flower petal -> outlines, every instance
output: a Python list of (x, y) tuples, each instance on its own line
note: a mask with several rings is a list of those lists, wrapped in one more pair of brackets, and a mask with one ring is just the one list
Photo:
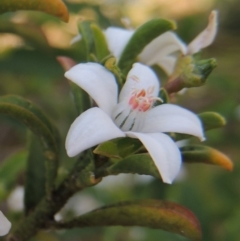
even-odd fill
[(188, 54), (193, 54), (198, 52), (202, 49), (208, 46), (212, 43), (215, 38), (217, 31), (217, 22), (218, 24), (217, 17), (217, 11), (215, 10), (210, 13), (208, 25), (188, 46)]
[(82, 38), (83, 37), (79, 34), (77, 35), (71, 40), (70, 44), (72, 45), (81, 40)]
[(204, 135), (201, 122), (199, 118), (195, 114), (188, 110), (178, 106), (171, 104), (162, 104), (148, 111), (145, 119), (144, 126), (140, 132), (171, 132), (182, 133), (191, 135), (199, 137), (202, 140), (204, 140)]
[(2, 236), (6, 235), (9, 231), (11, 227), (11, 223), (9, 221), (0, 210), (0, 236)]
[(134, 32), (134, 30), (128, 30), (120, 28), (114, 27), (110, 27), (106, 29), (105, 34), (108, 44), (109, 49), (110, 51), (118, 61), (125, 47), (132, 36)]
[(113, 122), (109, 116), (104, 112), (100, 108), (94, 107), (84, 112), (75, 120), (71, 126), (67, 135), (66, 142), (65, 144), (68, 156), (72, 157), (87, 149), (96, 145), (103, 142), (119, 137), (124, 137), (125, 135)]
[(177, 60), (177, 57), (175, 56), (169, 56), (171, 55), (167, 56), (164, 58), (160, 59), (155, 63), (158, 65), (165, 71), (168, 76), (170, 76), (174, 72)]
[(154, 162), (164, 182), (167, 183), (171, 184), (174, 179), (177, 175), (180, 169), (181, 163), (181, 156), (180, 152), (178, 148), (171, 138), (165, 134), (161, 133), (142, 133), (130, 132), (126, 132), (127, 136), (134, 138), (136, 138), (140, 140), (148, 151)]
[[(146, 46), (142, 52), (139, 56), (139, 61), (147, 65), (151, 65), (158, 64), (165, 70), (164, 64), (164, 60), (167, 56), (171, 55), (175, 52), (177, 51), (181, 51), (183, 53), (181, 54), (186, 54), (187, 50), (187, 46), (177, 37), (177, 35), (170, 31), (169, 31), (165, 33), (156, 38)], [(175, 66), (171, 66), (168, 68), (173, 69), (174, 67)], [(172, 56), (176, 58), (178, 57)], [(175, 64), (175, 62), (171, 64)], [(169, 74), (168, 71), (167, 74)]]
[(94, 100), (101, 109), (110, 115), (113, 108), (117, 103), (117, 85), (113, 74), (106, 69), (102, 65), (95, 63), (87, 63), (85, 64), (80, 64), (76, 65), (69, 70), (65, 73), (65, 77), (72, 81), (78, 85), (88, 93)]
[(151, 90), (152, 92), (152, 96), (156, 97), (158, 94), (160, 86), (158, 79), (156, 75), (152, 69), (147, 66), (144, 65), (139, 63), (135, 63), (132, 68), (129, 72), (125, 83), (120, 93), (119, 98), (119, 102), (126, 100), (128, 101), (130, 98), (133, 92), (137, 90), (143, 90), (141, 89), (147, 90)]

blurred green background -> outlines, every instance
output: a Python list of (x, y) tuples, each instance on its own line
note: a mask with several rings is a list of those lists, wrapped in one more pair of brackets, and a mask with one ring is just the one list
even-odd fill
[[(154, 17), (163, 17), (177, 20), (177, 33), (188, 44), (207, 24), (208, 15), (213, 8), (219, 10), (219, 30), (215, 42), (201, 53), (202, 58), (216, 57), (218, 66), (210, 76), (205, 86), (198, 88), (193, 88), (175, 99), (178, 104), (198, 113), (205, 111), (216, 111), (223, 115), (228, 122), (225, 128), (208, 131), (206, 144), (220, 150), (232, 159), (234, 163), (234, 172), (228, 172), (216, 166), (200, 165), (184, 165), (181, 175), (173, 185), (167, 185), (158, 180), (152, 178), (130, 175), (106, 178), (101, 185), (86, 190), (70, 201), (68, 208), (57, 217), (82, 213), (104, 204), (109, 204), (116, 201), (149, 198), (157, 198), (176, 202), (192, 210), (199, 219), (202, 227), (204, 241), (240, 240), (240, 133), (240, 74), (240, 6), (238, 0), (192, 0), (157, 0), (113, 0), (91, 1), (70, 0), (65, 2), (70, 12), (70, 23), (64, 23), (59, 20), (44, 13), (20, 11), (0, 15), (0, 95), (15, 94), (25, 97), (40, 106), (59, 128), (62, 136), (62, 146), (69, 127), (76, 115), (68, 82), (64, 77), (64, 71), (55, 58), (60, 55), (70, 56), (77, 61), (81, 61), (81, 50), (78, 44), (70, 46), (70, 41), (77, 33), (77, 20), (94, 19), (103, 29), (110, 25), (121, 26), (120, 18), (125, 17), (130, 19), (130, 26), (135, 27)], [(109, 228), (97, 228), (66, 230), (54, 232), (41, 232), (32, 240), (39, 241), (113, 241), (178, 241), (186, 239), (177, 235), (158, 230), (136, 227), (128, 228), (113, 227)], [(0, 115), (0, 161), (4, 162), (8, 155), (26, 147), (27, 133), (25, 127), (12, 119)], [(0, 206), (2, 210), (11, 213), (12, 220), (20, 218), (21, 214), (13, 211), (4, 201)], [(19, 173), (16, 185), (24, 185), (24, 173)], [(71, 165), (71, 161), (63, 152), (62, 165)]]

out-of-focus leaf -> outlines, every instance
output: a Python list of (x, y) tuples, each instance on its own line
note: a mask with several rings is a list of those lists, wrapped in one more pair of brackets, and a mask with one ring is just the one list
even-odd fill
[[(47, 54), (46, 52), (39, 48), (31, 49), (20, 48), (16, 48), (10, 53), (7, 49), (6, 51), (7, 57), (1, 58), (0, 61), (0, 71), (2, 74), (2, 78), (7, 79), (9, 81), (13, 80), (11, 87), (4, 91), (2, 89), (2, 93), (20, 93), (23, 97), (28, 91), (32, 92), (37, 85), (39, 92), (46, 90), (50, 92), (47, 88), (47, 86), (51, 86), (54, 82), (52, 81), (62, 75), (62, 70), (56, 60), (56, 56), (52, 52)], [(7, 85), (5, 80), (2, 88)], [(38, 83), (41, 82), (41, 85)], [(31, 79), (31, 81), (28, 80)]]
[(46, 182), (45, 173), (45, 157), (42, 149), (41, 144), (37, 138), (31, 134), (29, 140), (29, 151), (27, 161), (26, 173), (25, 188), (24, 205), (25, 203), (25, 212), (27, 213), (35, 208), (35, 207), (44, 195), (45, 193), (45, 180)]
[(70, 84), (74, 99), (74, 101), (77, 111), (77, 115), (79, 115), (85, 111), (90, 108), (91, 104), (89, 95), (82, 89), (77, 85), (74, 83), (70, 81), (69, 84)]
[(136, 30), (123, 51), (118, 64), (120, 68), (123, 72), (125, 74), (127, 74), (130, 69), (131, 69), (132, 65), (136, 60), (137, 57), (148, 43), (149, 43), (154, 39), (165, 32), (169, 30), (175, 29), (176, 27), (175, 23), (171, 21), (163, 19), (154, 19), (147, 22), (141, 26), (137, 29)]
[(157, 178), (161, 178), (159, 173), (152, 159), (149, 154), (146, 153), (142, 154), (131, 155), (121, 160), (115, 160), (112, 164), (108, 163), (106, 168), (103, 166), (96, 174), (97, 177), (101, 177), (111, 175), (116, 175), (122, 173), (134, 173), (141, 174), (150, 175)]
[(108, 141), (103, 143), (99, 145), (98, 146), (94, 151), (95, 154), (101, 155), (112, 158), (124, 158), (138, 151), (142, 146), (141, 142), (139, 140), (131, 138), (119, 138), (117, 139)]
[[(25, 105), (21, 106), (21, 102), (16, 102), (14, 103), (10, 101), (2, 100), (4, 101), (0, 101), (0, 113), (14, 118), (20, 122), (26, 125), (40, 140), (44, 151), (44, 155), (46, 160), (46, 187), (48, 194), (53, 186), (57, 172), (58, 162), (58, 156), (57, 143), (52, 132), (49, 130), (48, 123), (44, 121), (44, 117), (38, 115), (38, 111), (36, 114), (34, 108), (25, 108)], [(31, 110), (34, 109), (34, 111)]]
[(94, 42), (93, 35), (91, 27), (91, 23), (87, 21), (82, 21), (84, 22), (79, 22), (78, 27), (80, 33), (82, 38), (83, 44), (84, 42), (85, 56), (86, 61), (89, 61), (91, 59), (91, 55), (93, 52), (94, 46)]
[(0, 168), (0, 201), (4, 199), (11, 191), (13, 187), (16, 182), (17, 177), (18, 179), (18, 174), (22, 173), (25, 169), (27, 156), (27, 151), (22, 150), (18, 152), (13, 154), (7, 158), (1, 163)]
[(106, 41), (105, 36), (102, 31), (97, 25), (93, 24), (91, 24), (92, 34), (93, 32), (94, 41), (96, 56), (99, 61), (103, 60), (106, 56), (110, 55), (110, 53), (108, 49), (108, 46)]
[(43, 112), (42, 110), (31, 102), (27, 100), (22, 97), (15, 95), (6, 95), (0, 97), (0, 102), (10, 103), (21, 107), (32, 113), (40, 119), (48, 129), (50, 131), (54, 138), (56, 143), (59, 145), (60, 140), (60, 135), (57, 129), (53, 124)]
[(203, 124), (204, 131), (206, 131), (212, 129), (221, 127), (225, 125), (226, 123), (226, 121), (224, 117), (219, 114), (215, 112), (205, 112), (198, 115), (201, 120)]
[(117, 225), (126, 226), (140, 226), (164, 230), (170, 232), (179, 234), (188, 238), (194, 241), (201, 241), (201, 229), (198, 221), (194, 214), (189, 210), (184, 207), (174, 203), (164, 201), (156, 200), (140, 200), (142, 201), (128, 202), (127, 201), (108, 206), (103, 207), (92, 211), (65, 223), (61, 223), (57, 224), (57, 228), (65, 228), (97, 226), (113, 226)]
[(58, 0), (50, 0), (52, 1), (46, 0), (1, 0), (0, 9), (0, 13), (3, 13), (11, 11), (24, 10), (30, 10), (41, 11), (57, 17), (66, 22), (68, 21), (69, 16), (67, 8), (63, 2), (64, 1)]
[(38, 28), (35, 26), (27, 24), (18, 24), (7, 21), (1, 20), (0, 23), (0, 32), (3, 33), (12, 33), (18, 35), (38, 48), (39, 48), (42, 50), (49, 51), (51, 50), (49, 46), (46, 38), (44, 34), (38, 26)]
[(183, 161), (189, 163), (201, 163), (217, 165), (222, 167), (230, 171), (233, 169), (233, 164), (231, 160), (225, 155), (219, 151), (213, 148), (207, 146), (195, 145), (189, 145), (191, 146), (187, 146), (180, 148), (182, 155)]

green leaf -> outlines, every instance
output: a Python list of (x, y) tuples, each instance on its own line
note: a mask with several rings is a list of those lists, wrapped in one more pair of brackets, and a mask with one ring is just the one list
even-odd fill
[(233, 169), (233, 164), (231, 160), (225, 155), (219, 151), (213, 148), (207, 146), (197, 145), (191, 145), (180, 148), (182, 156), (183, 161), (189, 163), (201, 163), (217, 165), (222, 167), (230, 171)]
[(159, 93), (159, 97), (162, 99), (163, 103), (169, 103), (169, 97), (167, 91), (163, 88), (161, 88)]
[(0, 9), (0, 13), (3, 13), (11, 11), (22, 10), (30, 10), (41, 11), (57, 17), (66, 22), (68, 21), (69, 16), (67, 8), (64, 3), (60, 0), (50, 0), (52, 1), (46, 0), (1, 0)]
[(103, 61), (105, 67), (111, 72), (113, 73), (116, 79), (118, 87), (118, 89), (122, 89), (121, 88), (123, 84), (123, 79), (124, 79), (121, 71), (117, 65), (116, 65), (117, 63), (116, 58), (112, 56), (108, 56), (108, 57), (102, 60), (102, 63)]
[(78, 23), (78, 28), (81, 35), (84, 46), (85, 52), (85, 60), (89, 62), (91, 58), (91, 54), (93, 53), (94, 46), (94, 42), (93, 33), (91, 27), (91, 23), (87, 21), (83, 21)]
[(154, 39), (165, 32), (176, 28), (175, 23), (171, 21), (163, 19), (153, 19), (144, 24), (137, 29), (136, 30), (123, 51), (118, 64), (120, 68), (124, 72), (122, 73), (126, 75), (131, 68), (133, 63), (135, 62), (137, 57), (141, 52), (147, 44), (148, 44)]
[(79, 115), (85, 111), (90, 108), (91, 104), (89, 95), (82, 89), (77, 85), (74, 83), (70, 81), (69, 83), (73, 94), (74, 103), (76, 107), (77, 113), (77, 115)]
[(156, 178), (161, 178), (159, 173), (152, 159), (149, 154), (145, 153), (143, 154), (139, 154), (131, 155), (121, 160), (116, 160), (111, 163), (109, 163), (101, 168), (96, 172), (96, 176), (98, 177), (102, 177), (110, 175), (117, 175), (121, 173), (134, 173), (141, 174), (150, 175)]
[(205, 131), (212, 129), (221, 127), (225, 125), (226, 125), (226, 121), (224, 117), (219, 114), (215, 112), (205, 112), (198, 115), (202, 122), (204, 130)]
[(91, 24), (91, 27), (94, 39), (95, 48), (96, 56), (99, 61), (101, 61), (110, 54), (106, 40), (105, 36), (102, 31), (97, 25), (93, 24)]
[(142, 201), (127, 202), (129, 201), (121, 202), (116, 204), (103, 207), (92, 211), (74, 219), (68, 222), (64, 223), (57, 224), (58, 228), (88, 227), (95, 226), (114, 226), (118, 225), (125, 226), (140, 226), (164, 230), (170, 232), (179, 234), (188, 238), (194, 241), (200, 241), (202, 236), (199, 222), (193, 213), (189, 210), (184, 207), (174, 203), (157, 200), (140, 200)]
[(97, 146), (97, 147), (94, 151), (94, 153), (100, 155), (105, 156), (111, 158), (124, 158), (138, 151), (142, 146), (141, 142), (139, 140), (131, 138), (126, 137), (124, 138), (120, 138), (113, 140), (108, 141), (101, 144)]
[[(50, 191), (53, 186), (57, 172), (58, 164), (58, 154), (57, 145), (58, 147), (57, 141), (53, 134), (54, 130), (51, 131), (51, 128), (48, 121), (46, 121), (46, 117), (40, 112), (38, 108), (33, 105), (25, 106), (25, 104), (30, 102), (21, 102), (21, 98), (12, 99), (8, 101), (3, 98), (0, 102), (0, 113), (11, 117), (26, 125), (40, 140), (44, 151), (44, 155), (46, 160), (46, 179), (47, 177), (46, 185), (47, 193), (50, 193)], [(20, 100), (19, 102), (16, 100)]]
[(5, 103), (10, 103), (14, 105), (19, 106), (34, 114), (38, 119), (42, 121), (54, 137), (55, 141), (59, 146), (60, 140), (60, 135), (58, 131), (58, 130), (48, 118), (41, 109), (28, 100), (27, 100), (22, 97), (15, 95), (6, 95), (0, 97), (0, 102)]
[(29, 152), (27, 160), (26, 174), (25, 185), (25, 195), (24, 199), (25, 209), (25, 213), (27, 213), (33, 210), (45, 194), (45, 185), (46, 181), (45, 174), (45, 167), (44, 163), (45, 157), (42, 149), (41, 144), (37, 138), (31, 134), (29, 140)]
[(1, 161), (0, 170), (0, 201), (4, 199), (10, 193), (16, 182), (19, 174), (23, 172), (25, 169), (27, 156), (27, 152), (22, 150), (15, 153), (8, 157), (2, 162)]

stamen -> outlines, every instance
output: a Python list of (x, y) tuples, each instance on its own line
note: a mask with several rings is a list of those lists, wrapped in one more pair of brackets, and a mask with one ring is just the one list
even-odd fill
[(132, 94), (129, 100), (129, 105), (130, 105), (132, 110), (137, 110), (141, 112), (144, 112), (150, 109), (155, 101), (158, 100), (163, 101), (158, 97), (151, 96), (154, 90), (154, 86), (150, 86), (147, 90), (147, 92), (144, 88), (139, 91), (135, 89), (132, 93)]

